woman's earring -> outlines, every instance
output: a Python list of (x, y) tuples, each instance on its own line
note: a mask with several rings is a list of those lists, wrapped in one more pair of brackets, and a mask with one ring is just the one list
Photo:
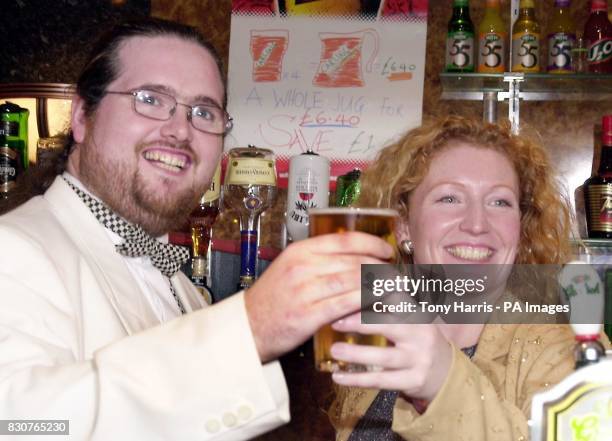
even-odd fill
[(414, 250), (413, 242), (410, 240), (402, 240), (400, 243), (400, 248), (403, 253), (408, 256), (412, 255), (412, 254)]

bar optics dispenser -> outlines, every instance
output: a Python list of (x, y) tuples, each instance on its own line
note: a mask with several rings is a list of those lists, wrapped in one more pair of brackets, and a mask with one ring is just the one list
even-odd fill
[(259, 238), (259, 220), (262, 213), (274, 203), (277, 192), (277, 181), (275, 160), (273, 152), (269, 149), (259, 148), (251, 145), (246, 148), (234, 148), (229, 151), (228, 163), (224, 181), (223, 194), (223, 200), (224, 206), (234, 209), (239, 214), (241, 242), (241, 263), (240, 278), (238, 289), (246, 289), (252, 285), (256, 278), (256, 271), (257, 253)]

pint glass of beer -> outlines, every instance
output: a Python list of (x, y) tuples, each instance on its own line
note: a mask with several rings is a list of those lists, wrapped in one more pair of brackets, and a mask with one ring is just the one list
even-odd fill
[[(391, 209), (371, 208), (335, 207), (314, 209), (309, 210), (309, 232), (310, 237), (326, 234), (350, 231), (361, 231), (381, 237), (396, 248), (394, 231), (396, 222), (398, 218), (398, 212)], [(345, 342), (353, 344), (384, 346), (388, 345), (385, 337), (378, 335), (365, 335), (354, 333), (345, 333), (334, 331), (330, 325), (325, 325), (314, 335), (314, 353), (316, 369), (323, 372), (333, 372), (338, 371), (355, 372), (375, 370), (376, 366), (365, 366), (334, 360), (330, 352), (331, 345), (336, 342)]]

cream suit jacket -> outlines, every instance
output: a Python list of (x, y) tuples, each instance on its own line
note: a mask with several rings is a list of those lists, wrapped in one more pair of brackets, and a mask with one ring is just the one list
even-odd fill
[[(171, 278), (176, 290), (189, 313), (164, 324), (159, 323), (121, 257), (115, 250), (103, 227), (61, 178), (57, 178), (48, 191), (0, 218), (0, 344), (0, 419), (50, 419), (69, 420), (70, 435), (52, 437), (58, 440), (237, 440), (248, 439), (289, 421), (287, 388), (278, 361), (262, 365), (257, 354), (241, 293), (208, 308), (187, 278), (180, 273)], [(41, 436), (15, 436), (17, 440), (37, 439)]]

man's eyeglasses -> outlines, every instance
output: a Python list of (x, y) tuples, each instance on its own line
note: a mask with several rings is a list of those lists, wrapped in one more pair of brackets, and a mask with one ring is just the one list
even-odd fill
[(115, 94), (120, 95), (133, 96), (133, 105), (135, 112), (141, 115), (152, 119), (165, 121), (170, 119), (174, 114), (178, 105), (180, 105), (188, 108), (187, 118), (195, 129), (207, 133), (217, 135), (225, 135), (233, 128), (233, 120), (225, 110), (213, 104), (202, 104), (190, 105), (177, 102), (174, 96), (161, 92), (150, 90), (141, 89), (129, 92), (111, 91), (106, 91), (107, 94)]

